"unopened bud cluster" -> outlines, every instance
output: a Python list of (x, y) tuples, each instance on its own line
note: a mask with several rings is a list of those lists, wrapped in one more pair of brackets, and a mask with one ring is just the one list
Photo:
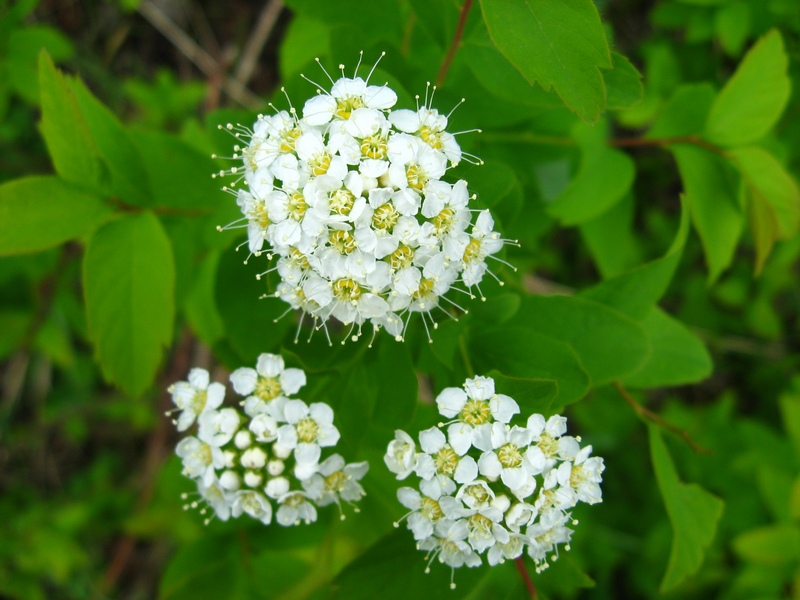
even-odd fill
[(359, 482), (368, 470), (367, 462), (347, 464), (339, 454), (333, 454), (321, 461), (322, 448), (333, 448), (339, 439), (339, 432), (333, 424), (333, 410), (325, 403), (307, 404), (299, 399), (289, 398), (307, 383), (302, 369), (287, 368), (279, 355), (261, 354), (255, 368), (239, 368), (231, 374), (230, 380), (235, 392), (244, 397), (237, 407), (222, 407), (227, 388), (220, 383), (210, 383), (209, 372), (199, 368), (191, 369), (187, 381), (176, 382), (169, 389), (178, 414), (174, 422), (180, 432), (194, 432), (177, 443), (176, 453), (182, 459), (184, 475), (196, 481), (199, 498), (191, 501), (186, 507), (199, 507), (205, 515), (209, 506), (216, 517), (222, 521), (245, 514), (268, 525), (273, 519), (273, 503), (277, 506), (276, 521), (284, 526), (314, 522), (317, 517), (316, 507), (334, 503), (341, 507), (341, 500), (350, 503), (360, 500), (365, 493)]
[(428, 551), (431, 561), (435, 558), (452, 568), (481, 565), (483, 555), (491, 566), (527, 552), (536, 565), (537, 572), (547, 568), (549, 560), (557, 560), (559, 544), (568, 550), (572, 532), (567, 526), (577, 524), (569, 512), (579, 502), (596, 503), (601, 501), (600, 484), (604, 467), (603, 458), (591, 457), (592, 446), (580, 447), (580, 439), (566, 435), (566, 419), (558, 414), (546, 420), (541, 414), (530, 415), (524, 426), (512, 425), (511, 421), (520, 411), (518, 404), (508, 396), (496, 393), (494, 381), (483, 376), (466, 380), (462, 388), (446, 388), (436, 399), (439, 413), (451, 420), (419, 433), (420, 451), (408, 433), (398, 430), (384, 457), (387, 466), (401, 480), (414, 473), (419, 479), (418, 489), (404, 486), (398, 490), (398, 500), (412, 512), (404, 517), (417, 542), (418, 549)]
[(318, 90), (318, 94), (306, 102), (300, 118), (294, 109), (259, 116), (252, 128), (227, 125), (232, 134), (241, 141), (232, 158), (242, 164), (218, 174), (233, 175), (246, 184), (246, 189), (222, 188), (234, 194), (244, 217), (225, 228), (246, 227), (250, 254), (277, 257), (276, 269), (282, 279), (275, 294), (295, 308), (311, 315), (316, 326), (322, 327), (332, 317), (351, 327), (348, 335), (361, 336), (363, 323), (370, 322), (374, 331), (384, 328), (401, 341), (411, 313), (419, 313), (436, 327), (430, 313), (453, 285), (460, 282), (469, 296), (487, 271), (486, 258), (498, 252), (505, 242), (495, 230), (490, 211), (471, 211), (467, 182), (446, 183), (441, 177), (464, 157), (480, 162), (462, 152), (453, 134), (447, 132), (448, 118), (429, 106), (428, 96), (416, 110), (391, 110), (398, 97), (388, 85), (369, 85), (369, 78), (346, 77), (342, 66), (342, 78), (330, 81), (330, 91)]

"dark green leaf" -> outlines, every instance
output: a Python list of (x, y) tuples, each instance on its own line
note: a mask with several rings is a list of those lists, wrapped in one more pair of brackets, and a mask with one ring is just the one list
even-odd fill
[(611, 68), (611, 56), (597, 9), (591, 0), (554, 0), (546, 2), (535, 2), (531, 0), (482, 0), (481, 4), (488, 29), (495, 45), (532, 85), (536, 81), (548, 92), (553, 87), (566, 105), (587, 122), (596, 120), (605, 107), (606, 93), (601, 68)]
[(550, 415), (552, 403), (558, 395), (558, 381), (543, 379), (530, 379), (506, 376), (497, 371), (490, 371), (487, 376), (492, 377), (495, 381), (496, 392), (510, 396), (516, 400), (520, 407), (522, 415), (529, 415), (535, 413)]
[(731, 174), (730, 167), (726, 161), (718, 155), (700, 147), (680, 144), (670, 147), (677, 161), (694, 225), (700, 236), (709, 270), (709, 281), (713, 283), (731, 263), (743, 226), (743, 216), (730, 180)]
[(151, 385), (161, 360), (162, 349), (170, 344), (175, 309), (174, 302), (175, 269), (170, 242), (157, 218), (146, 212), (136, 215), (129, 215), (108, 223), (91, 237), (84, 259), (83, 276), (89, 334), (95, 346), (95, 353), (106, 377), (131, 395), (139, 395)]
[(701, 340), (680, 322), (655, 306), (640, 322), (649, 338), (652, 346), (652, 353), (642, 368), (625, 379), (625, 384), (635, 388), (651, 388), (681, 385), (699, 382), (710, 376), (713, 367), (710, 355)]
[(110, 208), (94, 195), (83, 190), (54, 176), (35, 176), (16, 180), (0, 185), (0, 255), (6, 255), (38, 251), (57, 246), (62, 243), (89, 234), (108, 218), (112, 212)]
[(374, 354), (377, 350), (376, 362), (370, 366), (377, 372), (377, 397), (372, 417), (374, 426), (391, 432), (398, 428), (403, 429), (412, 421), (417, 405), (418, 386), (408, 344), (398, 342), (383, 334), (377, 344), (379, 348), (370, 350)]
[(721, 7), (715, 12), (714, 23), (716, 35), (724, 51), (730, 56), (738, 56), (751, 31), (752, 19), (749, 5), (743, 1), (733, 0)]
[(168, 565), (159, 586), (159, 597), (165, 600), (210, 600), (214, 598), (228, 598), (236, 600), (249, 598), (246, 588), (246, 574), (240, 550), (241, 546), (232, 535), (226, 536), (206, 536), (181, 548)]
[(689, 232), (689, 219), (687, 207), (684, 206), (678, 230), (671, 246), (663, 257), (640, 266), (633, 270), (603, 282), (582, 292), (581, 296), (606, 304), (626, 314), (636, 320), (641, 320), (661, 298), (671, 280), (679, 262)]
[(612, 277), (625, 272), (641, 262), (639, 243), (633, 231), (634, 203), (632, 196), (628, 194), (621, 201), (598, 217), (579, 226), (582, 237), (589, 249), (598, 269), (604, 278)]
[(707, 83), (698, 84), (684, 84), (677, 88), (652, 127), (645, 136), (650, 139), (681, 137), (700, 134), (703, 130), (715, 97), (715, 92), (711, 85)]
[(773, 29), (763, 37), (748, 52), (733, 75), (722, 89), (713, 105), (707, 124), (705, 137), (711, 142), (724, 146), (734, 146), (750, 143), (763, 137), (779, 119), (789, 98), (791, 86), (787, 72), (788, 60), (781, 35), (778, 31)]
[(662, 495), (673, 531), (672, 547), (668, 565), (659, 590), (663, 593), (674, 588), (700, 568), (706, 551), (715, 537), (718, 522), (722, 514), (724, 506), (724, 502), (696, 484), (686, 484), (680, 481), (671, 457), (658, 429), (654, 426), (649, 426), (651, 455), (657, 482)]
[(612, 51), (611, 55), (614, 69), (604, 72), (605, 85), (607, 90), (606, 105), (609, 110), (619, 110), (631, 108), (641, 101), (644, 93), (641, 74), (624, 55)]

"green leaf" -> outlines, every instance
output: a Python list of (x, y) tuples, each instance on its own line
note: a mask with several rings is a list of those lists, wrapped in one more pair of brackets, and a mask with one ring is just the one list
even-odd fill
[(111, 209), (96, 196), (53, 176), (34, 176), (16, 180), (0, 185), (0, 255), (6, 255), (38, 251), (57, 246), (64, 242), (90, 234), (111, 215)]
[(282, 80), (286, 80), (298, 74), (305, 65), (309, 64), (317, 57), (324, 57), (329, 54), (330, 40), (330, 29), (326, 24), (306, 15), (296, 15), (289, 24), (284, 35), (279, 56), (279, 67)]
[[(583, 366), (590, 377), (593, 386), (598, 386), (626, 376), (636, 371), (647, 359), (650, 353), (649, 343), (642, 327), (627, 316), (600, 303), (579, 297), (557, 296), (534, 296), (525, 298), (518, 313), (506, 326), (510, 328), (529, 328), (539, 333), (569, 344), (577, 353)], [(505, 374), (536, 378), (529, 375), (506, 372), (500, 369)]]
[(603, 277), (608, 278), (618, 275), (632, 268), (641, 262), (641, 254), (638, 240), (633, 230), (633, 224), (635, 204), (629, 193), (613, 207), (598, 217), (579, 226), (582, 238), (589, 249), (597, 267)]
[(559, 390), (557, 381), (545, 379), (532, 379), (506, 376), (494, 369), (486, 375), (494, 379), (497, 392), (513, 397), (518, 403), (523, 415), (538, 413), (547, 415), (551, 414), (551, 406), (558, 394)]
[(72, 44), (68, 38), (55, 28), (44, 26), (27, 24), (24, 28), (14, 29), (8, 35), (6, 43), (4, 64), (8, 78), (8, 82), (15, 92), (32, 104), (37, 104), (40, 97), (37, 68), (38, 57), (41, 50), (45, 49), (55, 62), (68, 59), (73, 55), (74, 51)]
[(605, 127), (579, 124), (574, 134), (581, 148), (581, 162), (578, 172), (568, 186), (552, 203), (547, 209), (548, 214), (559, 219), (562, 225), (577, 225), (593, 219), (607, 211), (623, 198), (632, 186), (636, 169), (633, 161), (625, 152), (606, 146)]
[(67, 83), (75, 98), (81, 111), (83, 119), (91, 135), (98, 153), (105, 163), (111, 177), (110, 192), (126, 203), (142, 206), (152, 205), (153, 201), (146, 170), (141, 156), (124, 128), (114, 114), (89, 91), (80, 79), (67, 77)]
[(738, 168), (745, 184), (749, 201), (763, 203), (773, 212), (778, 234), (780, 239), (788, 239), (794, 236), (800, 227), (800, 190), (797, 184), (773, 155), (760, 147), (748, 147), (731, 150), (729, 155)]
[(217, 598), (246, 599), (250, 597), (246, 589), (246, 574), (241, 550), (242, 546), (233, 536), (212, 536), (208, 535), (182, 547), (169, 562), (159, 586), (159, 597), (165, 600), (201, 600)]
[(371, 421), (375, 427), (382, 428), (389, 432), (407, 427), (414, 417), (417, 405), (418, 385), (408, 344), (400, 343), (383, 334), (378, 342), (376, 361), (373, 366), (378, 375), (377, 388), (377, 397)]
[(727, 162), (720, 156), (698, 146), (679, 144), (670, 148), (676, 159), (684, 187), (694, 226), (699, 233), (709, 271), (709, 283), (715, 281), (730, 264), (743, 227), (743, 215), (731, 183), (731, 169)]
[(494, 369), (509, 377), (536, 380), (549, 380), (556, 381), (558, 386), (558, 395), (550, 407), (555, 413), (566, 404), (579, 400), (589, 391), (590, 379), (577, 354), (570, 345), (539, 332), (532, 326), (516, 327), (502, 327), (474, 328), (471, 332), (469, 343), (470, 355), (473, 359), (476, 374), (483, 375)]
[(773, 29), (760, 39), (746, 55), (733, 75), (722, 89), (713, 105), (706, 127), (705, 138), (712, 142), (724, 146), (733, 146), (746, 144), (761, 138), (773, 127), (780, 117), (789, 98), (791, 86), (787, 72), (788, 60), (781, 35), (778, 30)]
[(793, 524), (776, 524), (762, 527), (748, 531), (736, 537), (733, 541), (733, 547), (737, 554), (746, 561), (765, 566), (790, 566), (800, 561), (800, 527)]
[(604, 72), (605, 85), (607, 90), (606, 107), (610, 110), (619, 110), (631, 108), (643, 100), (644, 90), (641, 74), (624, 55), (612, 51), (611, 55), (614, 69)]
[(794, 446), (797, 458), (800, 460), (800, 396), (796, 391), (782, 395), (779, 401), (784, 430), (786, 431)]
[(688, 209), (684, 205), (678, 230), (671, 246), (663, 257), (640, 266), (633, 270), (600, 283), (581, 292), (581, 296), (610, 306), (636, 320), (641, 320), (652, 308), (664, 294), (673, 276), (679, 262), (688, 235), (689, 225)]
[(583, 119), (591, 122), (597, 119), (605, 107), (606, 91), (601, 68), (611, 68), (611, 56), (601, 21), (594, 3), (590, 0), (551, 0), (547, 2), (535, 2), (531, 0), (481, 0), (483, 15), (493, 42), (502, 53), (522, 74), (529, 83), (537, 82), (547, 91), (553, 88), (566, 105)]
[[(213, 160), (174, 136), (159, 132), (136, 132), (131, 136), (142, 157), (153, 195), (152, 205), (189, 210), (210, 209), (218, 206), (226, 200), (215, 183), (227, 184), (231, 182), (217, 179), (212, 181), (212, 174), (220, 170)], [(176, 177), (176, 173), (180, 173), (181, 177)]]
[(701, 340), (680, 322), (655, 306), (640, 322), (649, 338), (652, 346), (652, 353), (642, 368), (625, 379), (626, 385), (633, 388), (652, 388), (682, 385), (699, 382), (710, 376), (713, 368), (711, 357)]
[(111, 222), (100, 229), (90, 238), (83, 265), (83, 278), (89, 335), (95, 346), (95, 353), (106, 377), (131, 395), (138, 396), (151, 385), (161, 360), (162, 351), (171, 341), (174, 313), (174, 290), (175, 270), (170, 242), (157, 218), (149, 212), (129, 215)]
[(197, 267), (192, 287), (185, 300), (184, 310), (188, 321), (196, 335), (206, 344), (210, 347), (225, 336), (225, 330), (215, 304), (215, 281), (220, 255), (217, 251), (209, 254)]
[(252, 261), (256, 264), (243, 265), (243, 260), (247, 255), (230, 248), (222, 252), (219, 260), (216, 277), (215, 300), (218, 312), (224, 326), (225, 337), (246, 363), (254, 365), (260, 353), (277, 351), (284, 335), (288, 328), (293, 326), (292, 319), (289, 315), (275, 322), (290, 307), (285, 303), (268, 292), (274, 289), (275, 282), (270, 279), (257, 281), (256, 275), (264, 270), (262, 261)]
[(667, 511), (673, 532), (672, 546), (668, 566), (660, 587), (661, 594), (674, 588), (700, 568), (706, 551), (715, 537), (718, 522), (722, 514), (724, 506), (724, 502), (696, 484), (686, 484), (680, 481), (671, 457), (658, 429), (654, 426), (649, 426), (649, 432), (651, 456), (656, 477)]
[(102, 194), (105, 190), (104, 182), (106, 175), (97, 148), (83, 117), (77, 100), (66, 79), (55, 67), (47, 53), (42, 51), (39, 56), (39, 80), (42, 114), (40, 128), (56, 171), (65, 180), (80, 186)]
[(651, 128), (646, 135), (647, 139), (670, 138), (701, 134), (703, 130), (716, 95), (712, 86), (706, 82), (697, 84), (684, 84), (677, 88)]
[(714, 25), (717, 38), (724, 51), (730, 56), (738, 56), (751, 31), (752, 24), (749, 5), (744, 2), (734, 0), (729, 2), (717, 10), (714, 17)]

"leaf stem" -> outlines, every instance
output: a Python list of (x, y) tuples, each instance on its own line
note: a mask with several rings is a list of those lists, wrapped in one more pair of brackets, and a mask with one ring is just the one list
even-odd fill
[(714, 454), (711, 450), (705, 448), (696, 443), (691, 437), (688, 432), (670, 423), (657, 414), (651, 411), (634, 400), (630, 394), (625, 388), (621, 382), (616, 381), (613, 385), (624, 400), (634, 411), (641, 420), (648, 420), (661, 427), (677, 435), (690, 445), (695, 452), (699, 454)]
[(460, 12), (458, 21), (451, 45), (441, 65), (436, 81), (436, 86), (441, 86), (444, 81), (460, 44), (469, 11), (473, 3), (473, 0), (465, 0)]
[(674, 137), (649, 139), (643, 138), (619, 138), (610, 140), (609, 145), (616, 147), (665, 147), (678, 144), (692, 144), (715, 153), (726, 158), (726, 153), (719, 147), (704, 140), (696, 135)]
[(515, 559), (515, 564), (522, 578), (530, 597), (535, 600), (538, 599), (538, 594), (528, 571), (524, 563), (524, 558), (521, 556)]

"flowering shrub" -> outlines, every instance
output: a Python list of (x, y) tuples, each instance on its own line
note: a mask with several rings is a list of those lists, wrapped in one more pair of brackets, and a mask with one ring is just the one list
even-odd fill
[(285, 526), (316, 521), (318, 506), (356, 502), (363, 497), (364, 491), (359, 482), (369, 469), (366, 462), (347, 464), (339, 454), (333, 454), (320, 462), (322, 449), (335, 447), (341, 434), (333, 424), (333, 410), (324, 403), (307, 404), (300, 399), (289, 398), (307, 383), (305, 374), (301, 369), (285, 368), (283, 359), (279, 355), (261, 354), (255, 368), (243, 367), (230, 374), (234, 391), (245, 398), (238, 407), (221, 407), (226, 392), (221, 383), (209, 383), (209, 372), (196, 367), (190, 371), (187, 381), (180, 381), (169, 387), (178, 415), (175, 424), (180, 432), (187, 432), (197, 421), (197, 432), (180, 440), (175, 451), (182, 461), (184, 475), (196, 481), (200, 500), (193, 500), (187, 507), (197, 507), (202, 503), (201, 513), (205, 514), (208, 506), (217, 518), (224, 521), (245, 514), (268, 525), (273, 519), (273, 501), (278, 507), (275, 516), (278, 523)]
[(566, 526), (578, 524), (569, 511), (579, 502), (593, 504), (601, 501), (600, 484), (604, 467), (603, 458), (591, 457), (592, 446), (579, 447), (580, 438), (566, 436), (566, 418), (556, 414), (547, 420), (540, 414), (530, 414), (524, 427), (510, 423), (520, 410), (516, 400), (496, 392), (492, 378), (476, 377), (466, 380), (462, 388), (446, 388), (435, 398), (440, 414), (451, 420), (419, 433), (420, 452), (408, 433), (398, 430), (384, 457), (387, 467), (401, 480), (413, 473), (419, 478), (419, 490), (405, 486), (398, 490), (398, 499), (410, 512), (404, 517), (417, 542), (417, 547), (428, 552), (430, 562), (435, 558), (452, 568), (480, 566), (482, 554), (491, 566), (521, 556), (526, 550), (540, 572), (549, 566), (548, 560), (557, 560), (559, 544), (568, 550), (572, 531)]

